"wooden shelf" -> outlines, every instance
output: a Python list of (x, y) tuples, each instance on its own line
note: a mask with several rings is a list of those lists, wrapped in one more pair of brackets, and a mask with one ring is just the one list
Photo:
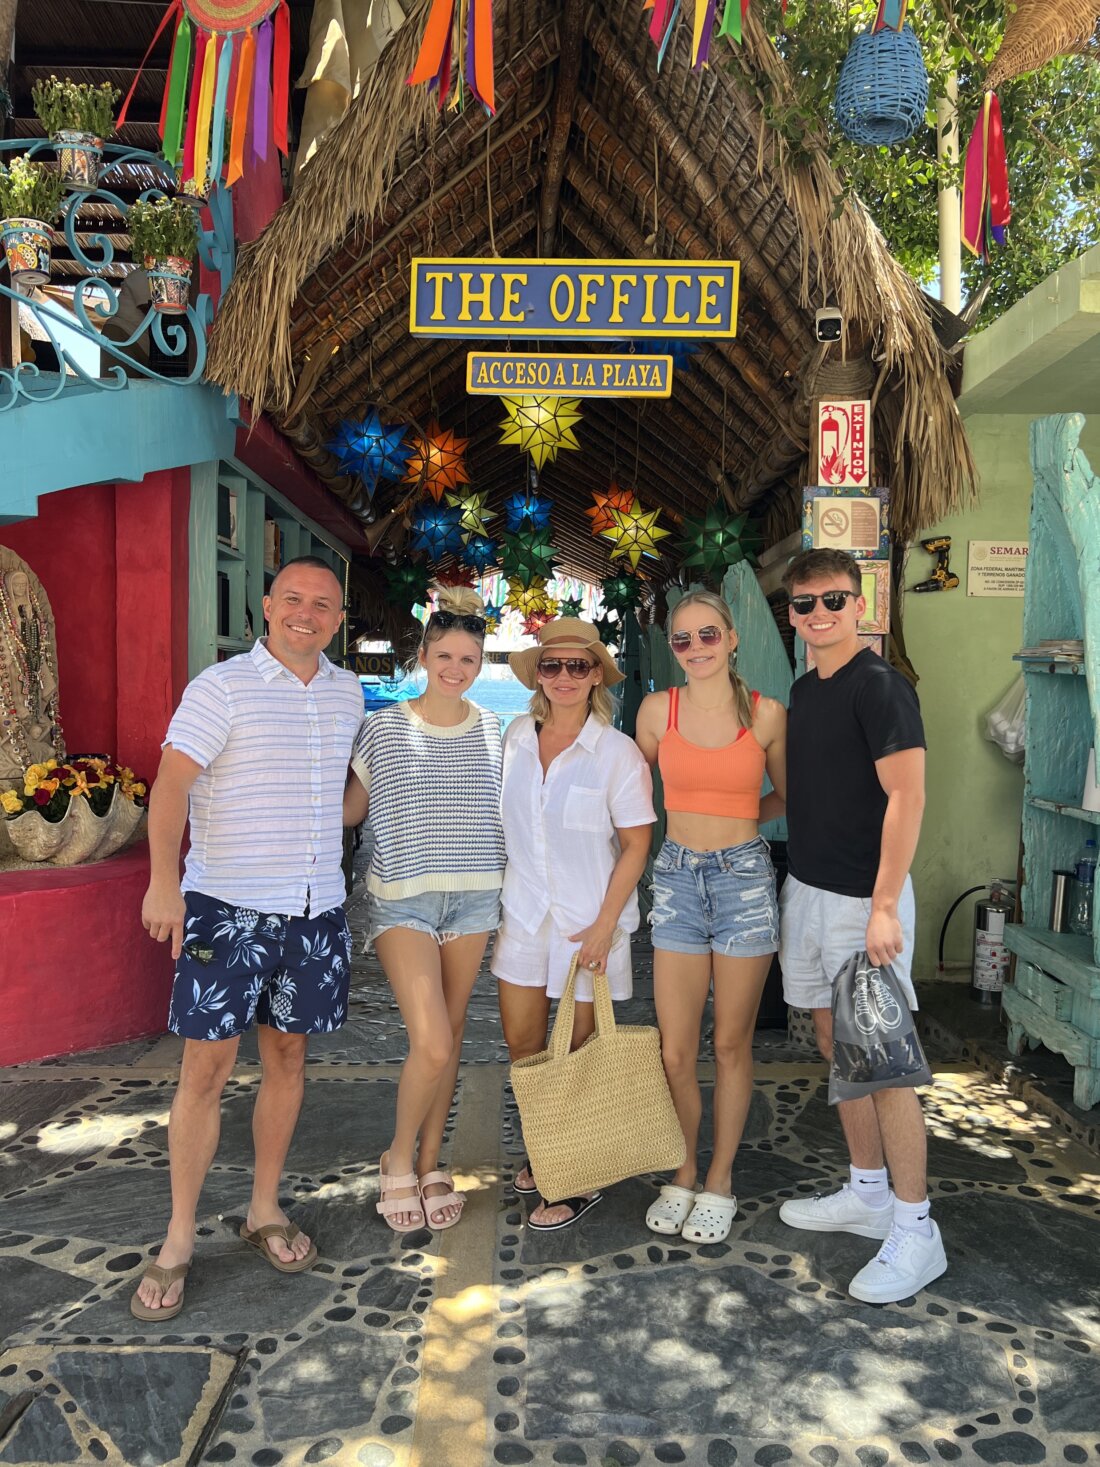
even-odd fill
[(1066, 816), (1096, 825), (1100, 825), (1100, 812), (1084, 809), (1071, 804), (1030, 796), (1027, 803), (1034, 808)]
[(231, 547), (219, 541), (217, 545), (217, 554), (219, 559), (236, 562), (245, 560), (245, 555), (240, 549)]
[(255, 642), (250, 640), (219, 636), (216, 639), (216, 644), (219, 649), (240, 652), (250, 652)]
[(1008, 948), (1027, 961), (1058, 976), (1071, 973), (1086, 980), (1090, 985), (1100, 978), (1100, 970), (1094, 962), (1092, 938), (1067, 932), (1056, 933), (1044, 928), (1027, 927), (1020, 924), (1007, 924), (1005, 928), (1005, 942)]
[(1045, 659), (1023, 658), (1017, 655), (1012, 659), (1020, 663), (1023, 672), (1080, 676), (1085, 676), (1085, 666), (1083, 662), (1076, 662), (1056, 661)]

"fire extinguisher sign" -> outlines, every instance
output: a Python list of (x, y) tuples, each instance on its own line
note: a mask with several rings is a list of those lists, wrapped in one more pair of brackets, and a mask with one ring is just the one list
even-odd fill
[(836, 402), (820, 401), (818, 406), (817, 459), (817, 484), (821, 486), (867, 488), (870, 483), (870, 403), (866, 400)]

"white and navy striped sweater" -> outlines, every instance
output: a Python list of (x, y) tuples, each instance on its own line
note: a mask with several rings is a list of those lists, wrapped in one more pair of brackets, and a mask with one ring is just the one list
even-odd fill
[(366, 888), (383, 900), (435, 891), (493, 890), (501, 886), (506, 858), (500, 816), (501, 734), (497, 716), (470, 703), (467, 719), (452, 728), (427, 724), (406, 701), (373, 713), (361, 724), (351, 765), (369, 793), (369, 818), (375, 841)]

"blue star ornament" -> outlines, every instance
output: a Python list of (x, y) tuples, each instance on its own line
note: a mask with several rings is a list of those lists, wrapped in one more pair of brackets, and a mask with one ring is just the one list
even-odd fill
[(497, 542), (487, 535), (479, 534), (469, 534), (460, 555), (462, 562), (482, 574), (497, 561), (499, 550)]
[(517, 533), (527, 528), (538, 530), (548, 525), (552, 506), (550, 500), (532, 493), (516, 492), (506, 497), (503, 508), (508, 532)]
[(376, 409), (372, 410), (359, 424), (342, 422), (331, 447), (348, 473), (358, 474), (371, 496), (380, 480), (399, 480), (404, 475), (411, 450), (403, 441), (408, 430), (407, 425), (383, 425)]
[(417, 507), (411, 526), (410, 546), (412, 550), (424, 553), (432, 560), (439, 560), (448, 553), (460, 555), (464, 548), (461, 524), (461, 510), (456, 507), (445, 506), (430, 502), (424, 502)]

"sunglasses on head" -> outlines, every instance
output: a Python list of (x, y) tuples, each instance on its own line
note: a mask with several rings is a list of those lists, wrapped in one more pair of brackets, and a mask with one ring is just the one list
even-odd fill
[(853, 590), (834, 589), (818, 594), (803, 593), (790, 597), (789, 604), (796, 614), (800, 616), (808, 615), (814, 608), (820, 600), (827, 610), (835, 613), (843, 610), (848, 598), (858, 598), (860, 593)]
[(429, 624), (434, 625), (446, 630), (457, 627), (474, 634), (484, 634), (486, 627), (485, 618), (477, 615), (469, 614), (459, 614), (443, 610), (433, 612)]
[(536, 666), (536, 671), (539, 676), (551, 679), (558, 677), (564, 668), (571, 677), (580, 680), (590, 675), (596, 665), (582, 657), (568, 658), (548, 657), (540, 660)]
[(692, 646), (693, 638), (697, 638), (701, 646), (715, 646), (721, 642), (725, 634), (724, 628), (713, 625), (701, 627), (696, 632), (686, 631), (677, 631), (670, 634), (669, 643), (673, 650), (682, 652), (688, 650)]

